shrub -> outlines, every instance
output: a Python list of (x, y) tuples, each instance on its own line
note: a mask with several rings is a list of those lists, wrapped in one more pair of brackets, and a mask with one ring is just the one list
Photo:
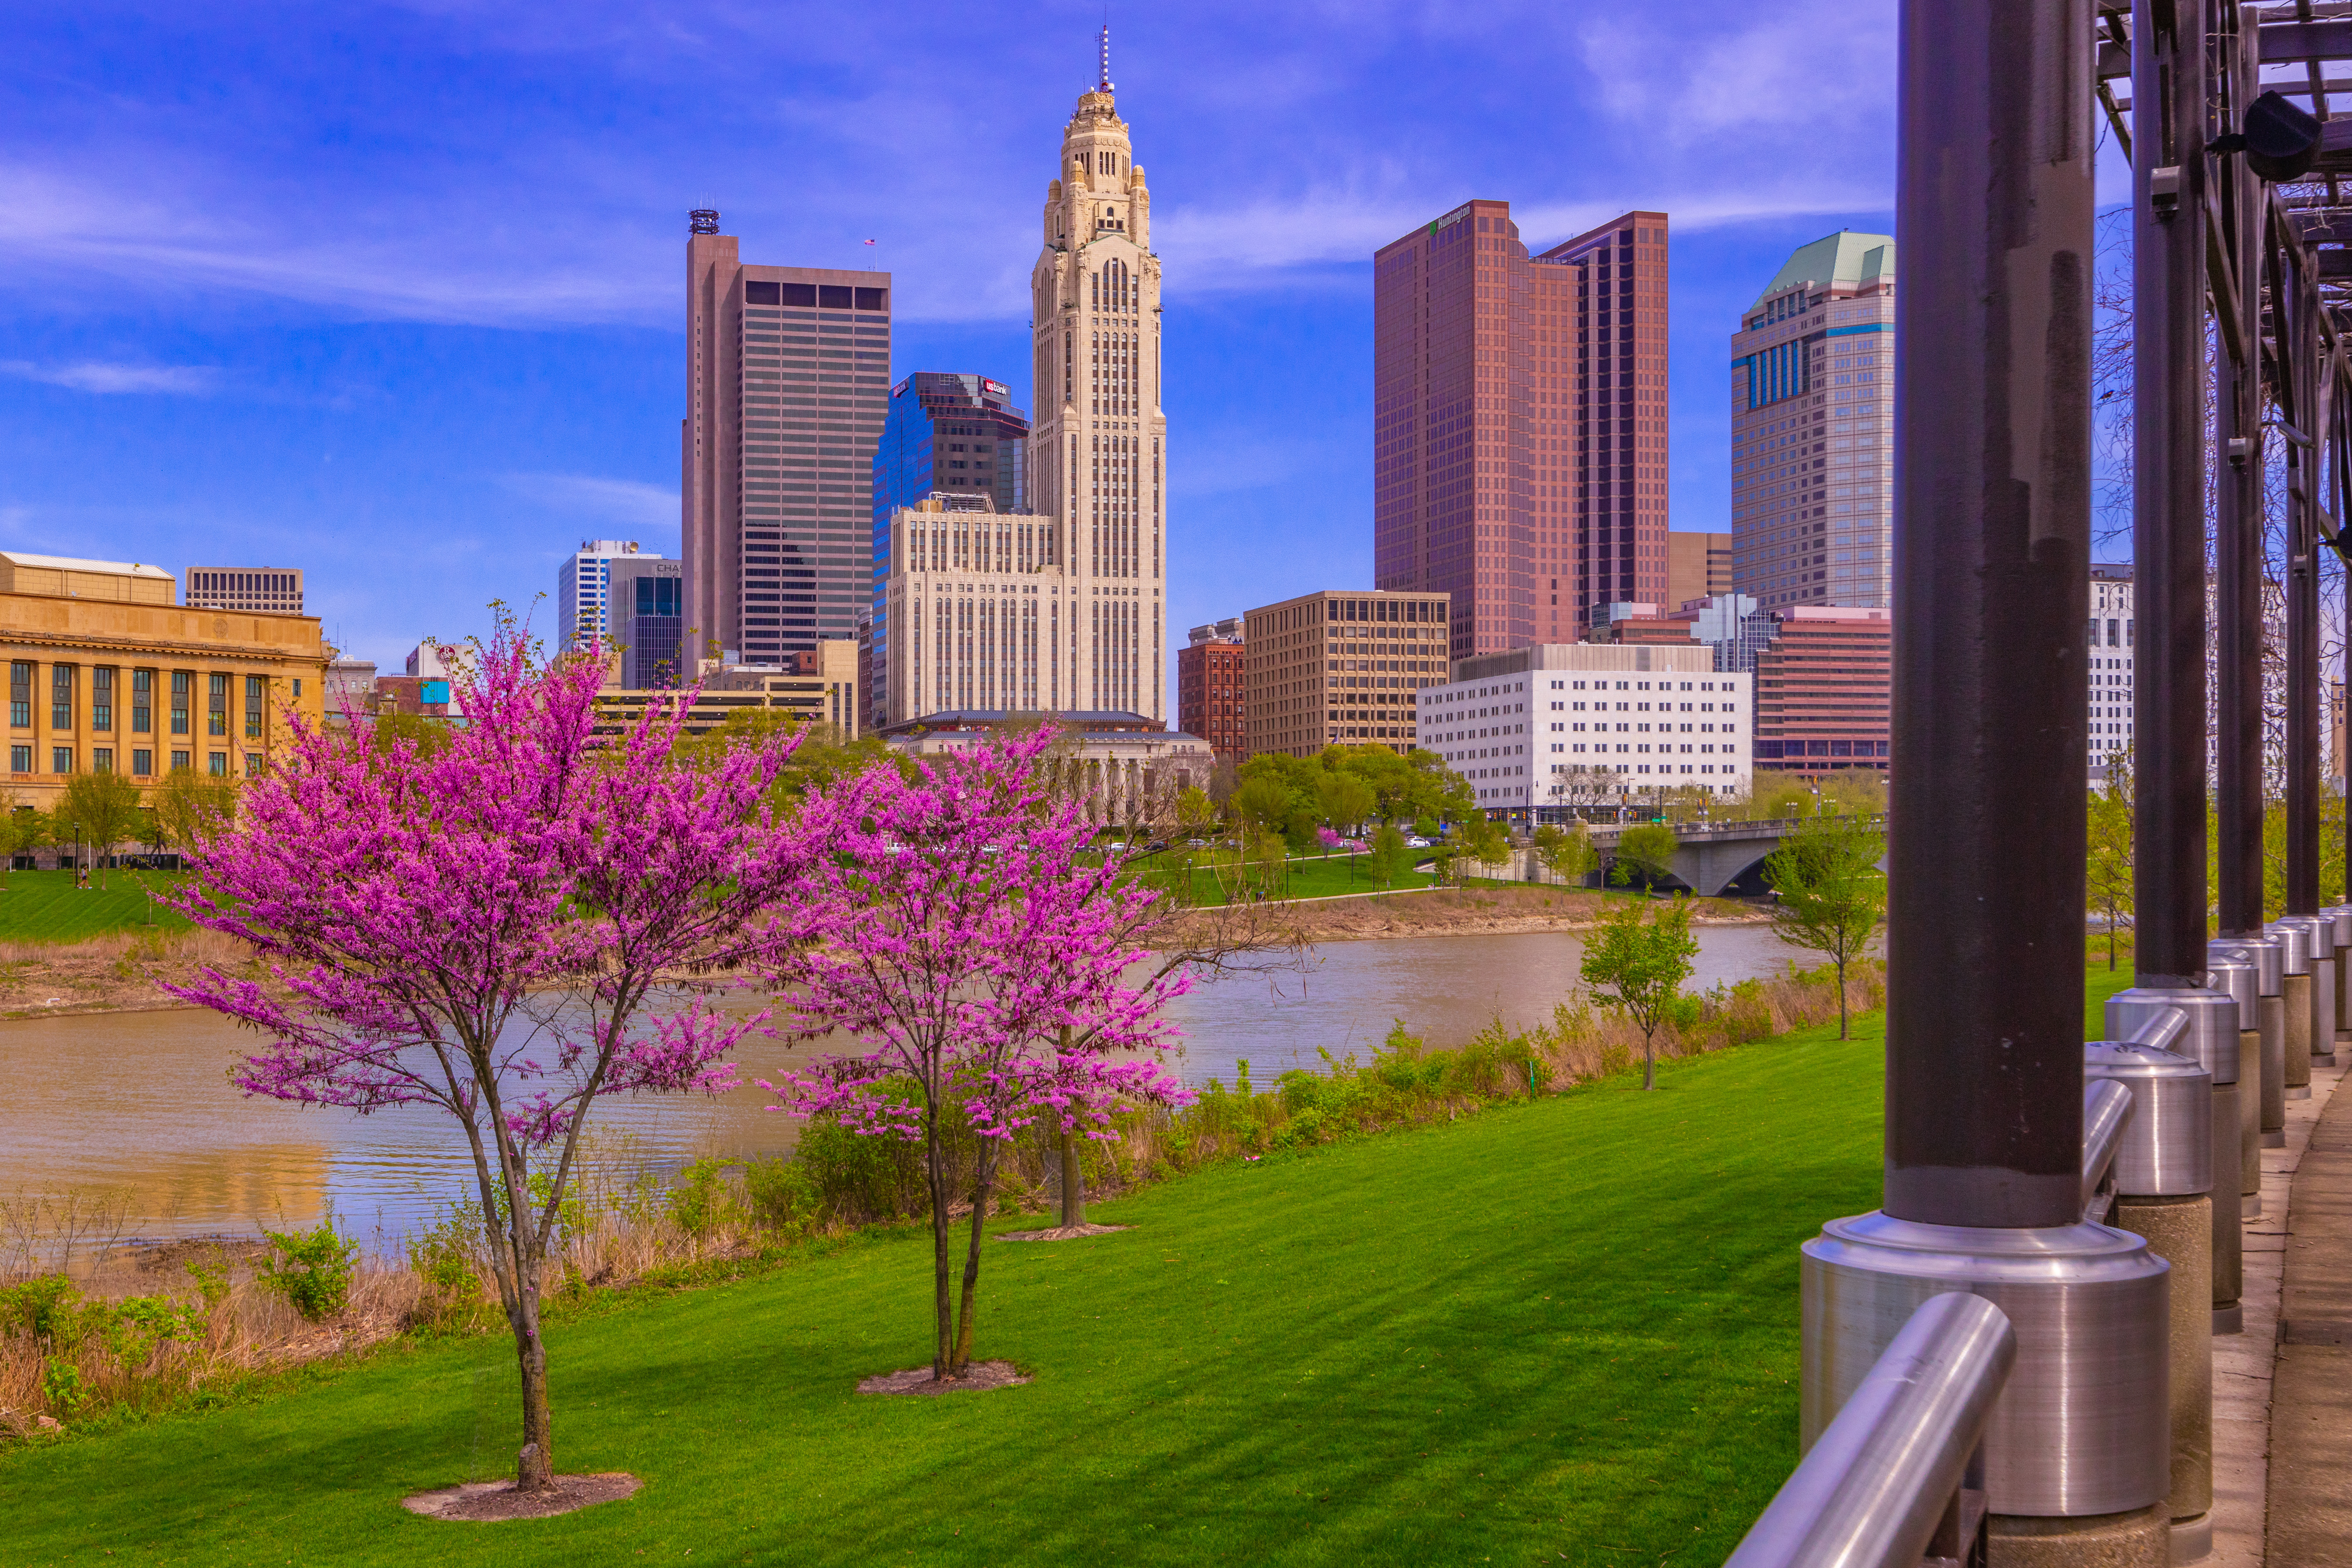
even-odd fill
[(680, 1173), (678, 1182), (669, 1190), (668, 1205), (671, 1217), (685, 1234), (698, 1241), (705, 1240), (730, 1219), (737, 1206), (723, 1173), (740, 1163), (704, 1157), (690, 1163)]
[(0, 1330), (26, 1334), (35, 1340), (55, 1343), (60, 1339), (61, 1327), (69, 1338), (79, 1292), (64, 1274), (40, 1276), (12, 1288), (0, 1288)]
[(358, 1251), (357, 1245), (338, 1234), (331, 1213), (314, 1231), (291, 1233), (262, 1232), (273, 1247), (272, 1257), (259, 1271), (259, 1278), (269, 1288), (282, 1294), (304, 1319), (317, 1322), (341, 1312), (347, 1304)]
[(462, 1215), (453, 1212), (409, 1239), (406, 1248), (410, 1267), (419, 1287), (418, 1300), (409, 1313), (409, 1324), (438, 1331), (464, 1332), (487, 1321), (488, 1304), (483, 1296), (482, 1279), (474, 1252), (473, 1238), (484, 1233), (479, 1226)]
[(788, 1237), (804, 1235), (817, 1224), (822, 1196), (816, 1178), (805, 1165), (793, 1159), (773, 1157), (746, 1161), (741, 1167), (751, 1218), (763, 1228)]

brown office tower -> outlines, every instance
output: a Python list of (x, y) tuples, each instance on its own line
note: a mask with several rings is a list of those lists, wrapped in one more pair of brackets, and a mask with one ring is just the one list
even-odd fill
[(1613, 602), (1663, 600), (1667, 585), (1666, 216), (1633, 211), (1531, 258), (1503, 202), (1473, 200), (1376, 253), (1375, 577), (1383, 591), (1445, 591), (1453, 596), (1454, 658), (1577, 638)]
[(1758, 770), (1806, 773), (1888, 767), (1891, 707), (1891, 613), (1884, 608), (1798, 606), (1780, 611), (1775, 637), (1756, 662), (1755, 764)]
[(1178, 650), (1179, 729), (1208, 742), (1217, 757), (1238, 762), (1246, 758), (1243, 626), (1237, 616), (1192, 628), (1188, 646)]
[(298, 616), (303, 614), (303, 574), (300, 569), (277, 568), (191, 567), (185, 571), (183, 602), (187, 607)]
[(871, 595), (873, 465), (888, 403), (891, 275), (884, 272), (743, 265), (735, 237), (719, 234), (716, 211), (693, 212), (688, 258), (688, 410), (681, 433), (685, 666), (721, 655), (741, 663), (776, 665), (791, 653), (814, 650), (820, 640), (856, 638)]
[(1244, 701), (1247, 754), (1278, 752), (1299, 757), (1316, 755), (1327, 745), (1382, 744), (1402, 755), (1416, 743), (1416, 692), (1445, 679), (1449, 668), (1449, 602), (1442, 593), (1396, 593), (1337, 590), (1314, 593), (1245, 613)]

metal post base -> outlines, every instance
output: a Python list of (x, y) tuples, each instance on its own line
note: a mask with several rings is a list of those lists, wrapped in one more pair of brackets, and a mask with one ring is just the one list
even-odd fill
[[(2259, 1194), (2242, 1194), (2240, 1201), (2240, 1215), (2242, 1220), (2259, 1218), (2263, 1215), (2263, 1201)], [(2257, 1139), (2257, 1149), (2261, 1145)]]
[(2311, 1099), (2311, 1090), (2308, 1084), (2286, 1086), (2283, 1098), (2288, 1100), (2300, 1100)]
[[(2168, 1519), (2171, 1461), (2168, 1349), (2170, 1270), (2138, 1235), (2091, 1223), (2025, 1230), (1947, 1226), (1895, 1219), (1881, 1211), (1831, 1222), (1801, 1249), (1803, 1366), (1801, 1388), (1801, 1447), (1811, 1447), (1914, 1310), (1932, 1295), (1960, 1289), (1990, 1300), (2009, 1317), (2019, 1341), (2014, 1371), (1985, 1428), (1983, 1460), (1988, 1505), (1995, 1513), (2035, 1517), (2048, 1523), (2153, 1510), (2159, 1531)], [(2131, 1560), (2053, 1557), (2053, 1563)]]
[(2242, 1303), (2233, 1303), (2226, 1307), (2214, 1308), (2211, 1311), (2211, 1333), (2217, 1337), (2239, 1334), (2244, 1332)]
[(2285, 1144), (2285, 1136), (2283, 1131), (2265, 1131), (2262, 1138), (2262, 1145), (2265, 1148), (2284, 1148)]
[(2213, 1541), (2213, 1524), (2210, 1513), (2191, 1520), (2173, 1521), (2170, 1526), (2170, 1562), (2175, 1564), (2185, 1564), (2200, 1561), (2211, 1554)]

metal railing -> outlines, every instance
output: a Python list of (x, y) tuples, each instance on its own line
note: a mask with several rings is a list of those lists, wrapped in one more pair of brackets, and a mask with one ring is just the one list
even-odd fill
[(1927, 1560), (1979, 1561), (1985, 1507), (1981, 1491), (1967, 1483), (1986, 1423), (2016, 1357), (2016, 1337), (2006, 1315), (1983, 1298), (1952, 1291), (1930, 1298), (1913, 1313), (1726, 1563), (1726, 1568), (1918, 1568)]

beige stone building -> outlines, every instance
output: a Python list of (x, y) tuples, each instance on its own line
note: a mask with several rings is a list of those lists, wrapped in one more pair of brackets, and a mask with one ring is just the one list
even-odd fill
[[(719, 665), (707, 660), (700, 676), (701, 689), (682, 729), (689, 736), (705, 734), (723, 724), (731, 713), (747, 709), (781, 709), (803, 723), (827, 725), (842, 740), (855, 740), (860, 732), (859, 646), (851, 639), (824, 639), (813, 649), (795, 654), (775, 666)], [(635, 689), (608, 685), (597, 697), (598, 733), (614, 733), (639, 721), (647, 705), (667, 705), (687, 695), (677, 689)]]
[(1448, 668), (1450, 595), (1440, 593), (1323, 591), (1247, 612), (1244, 618), (1244, 702), (1248, 752), (1312, 755), (1329, 744), (1385, 744), (1402, 753), (1416, 743), (1415, 696), (1421, 688), (1444, 680)]
[(323, 721), (325, 649), (316, 617), (178, 606), (172, 574), (151, 565), (0, 552), (0, 655), (7, 665), (9, 777), (18, 805), (47, 808), (77, 772), (117, 772), (146, 783), (180, 767), (222, 778), (258, 773), (289, 735), (289, 712), (314, 725)]
[[(1189, 788), (1208, 788), (1218, 762), (1207, 741), (1187, 732), (1160, 730), (1106, 728), (1068, 730), (1048, 764), (1060, 775), (1061, 787), (1080, 796), (1088, 820), (1098, 826), (1129, 827), (1142, 834), (1172, 832), (1178, 798)], [(922, 729), (892, 737), (893, 747), (919, 757), (950, 752), (992, 741), (1001, 727), (988, 722)]]
[[(1041, 251), (1033, 273), (1034, 419), (1031, 441), (1031, 502), (1056, 531), (1048, 557), (1066, 563), (1065, 629), (1045, 684), (1065, 691), (1056, 709), (1136, 712), (1164, 721), (1168, 716), (1164, 608), (1166, 421), (1162, 411), (1160, 259), (1150, 248), (1150, 197), (1141, 168), (1134, 163), (1129, 128), (1116, 111), (1106, 45), (1100, 81), (1081, 98), (1065, 130), (1057, 175), (1046, 188)], [(1024, 617), (1031, 595), (1023, 593), (1015, 608)]]

